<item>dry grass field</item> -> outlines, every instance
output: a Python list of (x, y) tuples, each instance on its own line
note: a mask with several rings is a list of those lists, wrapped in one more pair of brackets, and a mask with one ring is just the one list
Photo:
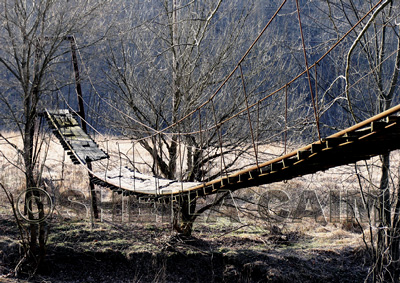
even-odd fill
[[(340, 201), (340, 220), (332, 211), (332, 193), (345, 199), (349, 192), (358, 192), (361, 185), (365, 191), (373, 193), (379, 183), (379, 159), (358, 163), (357, 173), (354, 164), (278, 183), (237, 191), (220, 206), (216, 207), (198, 218), (195, 224), (192, 239), (183, 239), (176, 236), (171, 225), (171, 210), (169, 205), (143, 204), (133, 197), (126, 197), (103, 188), (97, 188), (101, 211), (101, 219), (93, 220), (90, 212), (87, 173), (82, 167), (74, 165), (64, 153), (56, 139), (48, 138), (48, 150), (42, 170), (43, 177), (50, 185), (47, 190), (53, 199), (54, 209), (48, 221), (48, 246), (46, 267), (31, 278), (29, 274), (20, 274), (18, 280), (13, 272), (19, 258), (19, 237), (9, 204), (4, 192), (0, 191), (0, 282), (226, 282), (231, 281), (250, 282), (361, 282), (368, 276), (369, 258), (365, 244), (371, 238), (369, 222), (363, 221), (360, 228), (348, 215), (346, 202)], [(0, 139), (0, 181), (15, 198), (24, 190), (23, 173), (14, 165), (22, 165), (21, 161), (10, 146)], [(110, 139), (106, 142), (99, 141), (100, 147), (107, 150), (112, 157), (107, 166), (120, 166), (119, 151), (140, 161), (138, 169), (145, 173), (152, 159), (137, 147), (134, 154), (132, 143)], [(289, 198), (281, 207), (291, 212), (284, 221), (276, 223), (260, 214), (259, 203), (268, 190), (284, 191)], [(316, 197), (326, 222), (315, 220), (315, 213), (294, 220), (291, 214), (305, 202), (305, 191)], [(266, 158), (282, 154), (282, 147), (270, 146), (260, 149)], [(215, 195), (198, 200), (198, 207), (214, 201)], [(398, 168), (400, 155), (396, 151), (392, 155), (393, 168)], [(76, 192), (66, 205), (61, 198), (71, 190)], [(5, 133), (14, 143), (20, 145), (18, 138), (14, 133)], [(304, 203), (305, 210), (313, 210), (315, 203)], [(238, 169), (246, 166), (246, 159), (241, 159)], [(397, 185), (397, 173), (393, 173), (392, 182)]]

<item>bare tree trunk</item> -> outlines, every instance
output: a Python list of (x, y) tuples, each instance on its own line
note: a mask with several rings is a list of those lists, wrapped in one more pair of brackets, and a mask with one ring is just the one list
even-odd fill
[[(391, 228), (392, 226), (391, 235), (390, 233), (391, 239), (390, 251), (392, 263), (391, 266), (392, 266), (391, 270), (394, 278), (400, 279), (400, 220), (399, 216), (400, 212), (400, 178), (399, 178), (397, 186), (396, 201), (392, 223)], [(398, 171), (400, 174), (400, 167)]]
[(378, 206), (381, 221), (378, 227), (377, 244), (376, 254), (375, 256), (376, 260), (376, 264), (374, 268), (374, 272), (373, 277), (374, 282), (379, 282), (387, 276), (386, 267), (388, 265), (387, 250), (390, 240), (389, 233), (391, 225), (391, 212), (390, 193), (388, 183), (389, 185), (389, 154), (384, 154), (386, 155), (381, 156), (382, 164), (381, 173), (381, 177), (379, 189), (379, 208)]
[(186, 237), (190, 237), (192, 233), (194, 221), (195, 221), (196, 198), (191, 199), (188, 195), (179, 197), (179, 202), (175, 204), (174, 209), (174, 213), (173, 226), (176, 231), (180, 234)]
[[(53, 68), (59, 70), (59, 59), (64, 53), (61, 47), (66, 35), (79, 31), (83, 32), (89, 18), (95, 20), (92, 16), (100, 4), (84, 0), (74, 1), (73, 3), (48, 0), (40, 1), (1, 1), (0, 15), (3, 21), (0, 27), (0, 40), (1, 48), (0, 63), (2, 80), (2, 90), (0, 94), (0, 102), (2, 109), (0, 120), (1, 125), (11, 130), (18, 129), (23, 142), (22, 146), (14, 145), (15, 153), (25, 161), (19, 168), (25, 173), (25, 212), (28, 222), (26, 230), (29, 238), (24, 238), (26, 250), (24, 257), (31, 261), (23, 263), (29, 263), (33, 272), (42, 264), (46, 251), (46, 242), (47, 224), (44, 220), (44, 204), (41, 199), (39, 192), (31, 189), (39, 186), (41, 177), (41, 170), (37, 170), (45, 164), (40, 162), (41, 146), (37, 122), (38, 112), (45, 107), (53, 107), (56, 100), (51, 96), (44, 97), (52, 93), (61, 86), (55, 86), (56, 79), (48, 77)], [(69, 78), (65, 78), (63, 85), (68, 84)]]

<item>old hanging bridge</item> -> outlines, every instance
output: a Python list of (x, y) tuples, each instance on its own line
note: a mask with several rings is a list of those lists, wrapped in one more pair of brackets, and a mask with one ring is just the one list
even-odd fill
[[(396, 115), (400, 110), (400, 104), (382, 113), (335, 134), (298, 149), (292, 152), (264, 163), (258, 164), (237, 172), (209, 182), (201, 183), (181, 182), (163, 179), (158, 179), (159, 186), (154, 186), (156, 177), (151, 177), (125, 168), (120, 168), (107, 172), (101, 172), (91, 171), (92, 181), (96, 184), (110, 189), (140, 196), (168, 197), (172, 195), (188, 194), (192, 197), (209, 195), (217, 192), (221, 189), (234, 191), (238, 189), (287, 180), (300, 176), (326, 170), (330, 168), (363, 160), (400, 148), (400, 117)], [(80, 127), (73, 115), (67, 110), (45, 111), (46, 117), (52, 127), (55, 134), (75, 164), (83, 164), (109, 157)]]

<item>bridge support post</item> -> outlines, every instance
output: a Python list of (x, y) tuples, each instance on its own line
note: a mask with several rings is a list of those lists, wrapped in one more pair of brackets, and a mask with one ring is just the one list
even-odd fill
[[(74, 36), (70, 36), (66, 38), (70, 41), (71, 49), (72, 59), (74, 70), (76, 84), (76, 88), (78, 104), (79, 108), (77, 112), (80, 117), (80, 120), (83, 131), (87, 134), (88, 133), (87, 129), (87, 125), (85, 115), (83, 98), (81, 85), (80, 82), (80, 75), (78, 66), (78, 62), (76, 54), (76, 44)], [(88, 175), (89, 180), (89, 184), (91, 199), (91, 206), (93, 215), (95, 219), (98, 219), (99, 217), (97, 202), (94, 183), (91, 181), (93, 176), (89, 171)], [(89, 170), (92, 171), (92, 166), (90, 160), (86, 160), (86, 163)]]

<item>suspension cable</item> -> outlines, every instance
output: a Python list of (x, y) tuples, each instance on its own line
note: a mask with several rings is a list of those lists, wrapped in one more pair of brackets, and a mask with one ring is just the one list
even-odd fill
[(248, 98), (246, 90), (245, 80), (244, 79), (243, 72), (241, 64), (240, 65), (240, 72), (243, 89), (243, 94), (244, 92), (246, 106), (248, 119), (250, 130), (252, 141), (254, 151), (255, 155), (256, 163), (257, 167), (259, 168), (258, 156), (256, 147), (252, 124), (251, 119), (248, 102)]
[(296, 5), (300, 32), (303, 50), (303, 53), (305, 62), (308, 81), (312, 103), (313, 106), (316, 123), (317, 131), (319, 140), (321, 141), (321, 137), (319, 125), (315, 103), (314, 98), (312, 85), (311, 80), (311, 76), (309, 70), (309, 66), (308, 62), (307, 55), (304, 38), (303, 30), (301, 20), (299, 5), (298, 0), (296, 0)]

